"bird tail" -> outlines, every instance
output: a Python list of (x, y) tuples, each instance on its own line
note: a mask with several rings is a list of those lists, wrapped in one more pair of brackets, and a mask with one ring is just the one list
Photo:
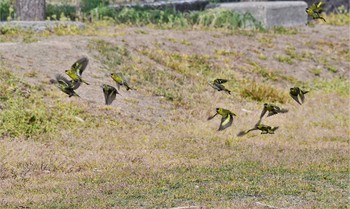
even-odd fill
[(128, 86), (126, 86), (126, 90), (128, 91), (131, 90), (135, 90), (135, 89)]
[(231, 91), (226, 89), (225, 90), (226, 92), (231, 95)]
[(278, 126), (276, 127), (271, 128), (272, 131), (275, 131), (280, 127)]
[(77, 93), (73, 92), (68, 96), (70, 97), (75, 96), (80, 97)]
[(323, 20), (325, 22), (327, 21), (322, 17), (320, 16), (319, 18)]
[(301, 90), (301, 93), (304, 94), (308, 93), (310, 91), (305, 91)]
[(208, 117), (207, 121), (208, 120), (210, 120), (214, 118), (218, 113), (216, 113), (212, 116)]
[(87, 85), (91, 85), (85, 81), (81, 79), (81, 81)]
[(286, 113), (290, 110), (287, 109), (280, 109), (279, 113)]
[(236, 135), (239, 137), (246, 135), (248, 132), (249, 131), (241, 131)]
[(58, 81), (54, 79), (50, 79), (50, 84), (56, 84), (57, 82)]

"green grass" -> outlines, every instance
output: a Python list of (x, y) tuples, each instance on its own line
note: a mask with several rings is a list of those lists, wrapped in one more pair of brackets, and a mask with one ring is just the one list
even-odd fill
[(333, 92), (334, 92), (342, 96), (349, 96), (350, 90), (350, 85), (349, 80), (346, 79), (338, 76), (331, 79), (316, 79), (310, 84), (311, 88), (324, 91), (328, 93)]
[(14, 138), (20, 137), (31, 138), (45, 138), (59, 133), (61, 129), (72, 128), (77, 128), (83, 124), (76, 119), (75, 118), (76, 116), (86, 118), (84, 109), (79, 108), (73, 104), (69, 104), (58, 102), (51, 106), (47, 105), (42, 94), (46, 94), (44, 90), (40, 88), (34, 87), (16, 78), (9, 70), (1, 69), (2, 76), (0, 88), (2, 93), (1, 96), (0, 103), (3, 109), (0, 113), (0, 136), (4, 136)]

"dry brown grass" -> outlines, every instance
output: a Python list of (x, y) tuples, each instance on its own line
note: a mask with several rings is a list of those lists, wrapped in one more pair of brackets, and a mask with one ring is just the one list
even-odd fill
[[(348, 30), (341, 27), (302, 28), (299, 33), (292, 35), (273, 35), (274, 50), (260, 48), (259, 41), (269, 40), (269, 33), (250, 36), (228, 34), (221, 32), (161, 30), (141, 28), (146, 33), (139, 33), (140, 29), (110, 26), (95, 32), (89, 31), (60, 36), (52, 34), (46, 36), (34, 35), (41, 41), (34, 43), (22, 43), (20, 34), (11, 42), (0, 44), (0, 60), (2, 76), (0, 86), (0, 124), (7, 124), (10, 130), (16, 130), (12, 125), (20, 124), (18, 133), (4, 134), (0, 139), (0, 208), (28, 207), (39, 208), (166, 208), (181, 206), (201, 206), (211, 208), (262, 208), (262, 203), (280, 208), (344, 208), (348, 205), (349, 173), (349, 61), (339, 57), (337, 66), (347, 71), (332, 73), (323, 68), (320, 77), (316, 78), (305, 66), (313, 66), (318, 64), (310, 59), (295, 61), (293, 65), (273, 60), (273, 54), (285, 54), (285, 42), (293, 43), (297, 49), (305, 42)], [(67, 68), (81, 55), (89, 56), (90, 62), (84, 76), (92, 85), (79, 87), (78, 92), (82, 98), (68, 98), (48, 83), (48, 79)], [(102, 91), (98, 86), (102, 83), (114, 84), (107, 75), (110, 71), (124, 71), (130, 78), (137, 91), (124, 92), (110, 107), (104, 107)], [(274, 135), (262, 135), (258, 132), (252, 132), (241, 138), (236, 137), (238, 132), (252, 127), (256, 123), (261, 111), (262, 104), (267, 101), (274, 102), (288, 109), (288, 113), (265, 118), (264, 123), (280, 127)], [(219, 117), (207, 122), (207, 118), (218, 106), (230, 109), (238, 115), (231, 127), (221, 132), (216, 131), (220, 121)], [(40, 123), (52, 128), (43, 133), (40, 125), (34, 132), (26, 132), (31, 115), (16, 116), (4, 123), (3, 118), (16, 113), (22, 109), (45, 120)], [(288, 97), (288, 88), (295, 84), (293, 78), (312, 91), (306, 95), (305, 105), (300, 106)], [(206, 82), (214, 78), (231, 78), (227, 86), (232, 91), (232, 95), (216, 92)], [(348, 40), (335, 37), (330, 42), (343, 47), (334, 49), (337, 56), (349, 44)], [(301, 48), (324, 57), (329, 51), (316, 49), (313, 45)], [(30, 99), (20, 90), (13, 93), (12, 89), (19, 89), (25, 83), (29, 83)], [(9, 99), (15, 102), (24, 102), (21, 107), (9, 106)], [(258, 97), (244, 96), (246, 89)], [(262, 53), (269, 58), (262, 60), (258, 57)], [(252, 61), (260, 63), (252, 67)], [(0, 131), (4, 131), (4, 126), (0, 126)]]

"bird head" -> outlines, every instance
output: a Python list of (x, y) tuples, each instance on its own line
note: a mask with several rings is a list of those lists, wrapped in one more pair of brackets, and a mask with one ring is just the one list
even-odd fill
[(264, 103), (264, 107), (268, 106), (268, 104), (266, 103)]
[(56, 82), (58, 81), (54, 79), (50, 79), (50, 84), (58, 83)]

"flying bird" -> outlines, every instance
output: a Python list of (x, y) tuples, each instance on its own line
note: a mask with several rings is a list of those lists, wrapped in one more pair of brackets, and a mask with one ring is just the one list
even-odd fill
[(77, 96), (79, 97), (79, 95), (75, 93), (74, 88), (74, 87), (73, 83), (66, 78), (59, 74), (58, 73), (55, 77), (55, 79), (51, 79), (50, 82), (56, 85), (60, 90), (68, 95), (70, 96), (68, 97)]
[(229, 94), (231, 94), (231, 91), (227, 89), (226, 88), (223, 84), (229, 81), (226, 79), (215, 79), (214, 81), (210, 81), (208, 82), (211, 87), (218, 91), (224, 91), (228, 93)]
[(237, 115), (229, 110), (221, 108), (216, 108), (216, 113), (214, 115), (209, 117), (208, 120), (210, 120), (214, 118), (218, 114), (222, 116), (221, 122), (218, 131), (219, 131), (223, 130), (227, 128), (232, 125), (233, 120), (233, 116), (235, 116)]
[(261, 132), (261, 134), (274, 134), (274, 130), (275, 131), (280, 127), (276, 126), (278, 127), (273, 127), (266, 125), (260, 123), (261, 120), (260, 119), (256, 125), (255, 123), (255, 126), (253, 128), (246, 131), (242, 131), (237, 134), (238, 137), (243, 136), (251, 131), (258, 130), (262, 131)]
[[(302, 90), (298, 87), (292, 87), (294, 88), (290, 88), (290, 92), (289, 92), (291, 97), (299, 104), (302, 105), (303, 102), (304, 104), (305, 97), (304, 95), (310, 91)], [(300, 97), (300, 101), (299, 99)]]
[(90, 84), (88, 83), (82, 79), (82, 74), (86, 68), (86, 65), (87, 67), (89, 61), (87, 57), (86, 58), (85, 56), (81, 58), (74, 63), (69, 70), (66, 70), (65, 72), (73, 81), (78, 82), (82, 82), (88, 85)]
[(112, 79), (116, 82), (118, 90), (120, 89), (120, 86), (125, 86), (126, 90), (132, 90), (134, 89), (130, 87), (130, 85), (129, 80), (120, 72), (116, 73), (111, 73), (111, 75), (110, 75)]
[(313, 18), (314, 19), (322, 19), (325, 23), (326, 21), (321, 15), (321, 14), (323, 11), (324, 2), (320, 1), (322, 2), (312, 4), (310, 7), (306, 8), (306, 12), (308, 15), (309, 16)]
[(260, 121), (262, 118), (266, 113), (268, 110), (268, 114), (267, 117), (269, 117), (276, 114), (281, 113), (285, 113), (289, 111), (286, 109), (282, 109), (279, 107), (275, 105), (271, 104), (264, 103), (264, 107), (260, 116)]
[(102, 84), (101, 87), (103, 90), (104, 95), (105, 99), (105, 103), (106, 105), (110, 105), (115, 99), (116, 98), (116, 94), (120, 94), (119, 93), (116, 88), (115, 88), (112, 86), (106, 84)]

